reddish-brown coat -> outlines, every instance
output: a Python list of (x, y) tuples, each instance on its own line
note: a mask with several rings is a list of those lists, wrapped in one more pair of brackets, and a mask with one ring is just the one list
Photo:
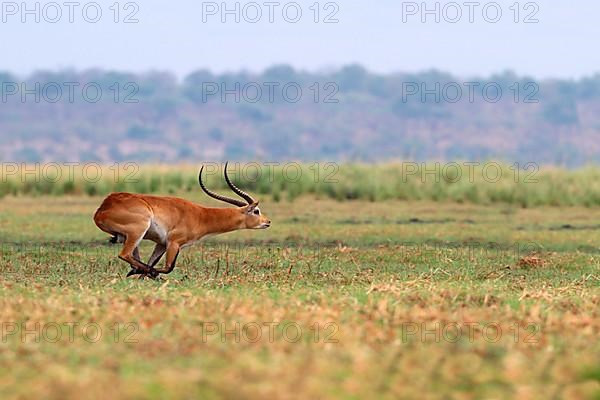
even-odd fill
[(154, 241), (157, 245), (151, 260), (157, 256), (156, 262), (167, 251), (166, 268), (155, 272), (166, 273), (171, 272), (178, 253), (181, 247), (191, 244), (210, 234), (219, 234), (242, 229), (268, 228), (271, 224), (266, 216), (256, 212), (258, 203), (236, 208), (211, 208), (202, 206), (181, 198), (156, 196), (127, 193), (114, 193), (106, 197), (94, 215), (94, 220), (97, 226), (106, 233), (124, 238), (124, 245), (119, 257), (131, 264), (134, 269), (149, 272), (153, 269), (153, 265), (147, 265), (139, 260), (138, 244), (144, 239)]

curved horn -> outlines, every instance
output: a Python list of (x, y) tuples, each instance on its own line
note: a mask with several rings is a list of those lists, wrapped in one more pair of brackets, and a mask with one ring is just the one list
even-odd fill
[(243, 207), (247, 206), (247, 204), (239, 200), (231, 198), (212, 192), (206, 188), (203, 182), (202, 177), (204, 166), (202, 166), (202, 167), (199, 174), (199, 183), (203, 191), (209, 196), (213, 198), (239, 207)]
[(248, 204), (252, 204), (256, 201), (247, 193), (236, 187), (231, 181), (228, 176), (227, 171), (228, 162), (226, 162), (224, 172), (225, 179), (228, 185), (231, 189), (234, 192), (244, 199), (245, 199)]

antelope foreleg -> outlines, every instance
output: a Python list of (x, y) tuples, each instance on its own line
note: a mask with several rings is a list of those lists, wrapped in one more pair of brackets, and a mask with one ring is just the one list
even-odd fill
[(177, 259), (180, 249), (180, 244), (173, 242), (168, 244), (166, 252), (166, 265), (165, 269), (161, 269), (155, 270), (160, 273), (167, 274), (171, 273), (175, 267)]
[(154, 278), (158, 277), (158, 272), (152, 267), (142, 262), (142, 261), (135, 257), (136, 253), (139, 258), (139, 250), (137, 250), (138, 243), (141, 239), (141, 236), (139, 239), (129, 234), (126, 238), (124, 246), (119, 255), (119, 258), (127, 262), (131, 265), (132, 269), (128, 274), (128, 277), (133, 275), (142, 274), (146, 274)]

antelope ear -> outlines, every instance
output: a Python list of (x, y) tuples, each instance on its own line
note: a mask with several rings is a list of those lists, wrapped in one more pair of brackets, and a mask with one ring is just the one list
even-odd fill
[(250, 213), (254, 211), (258, 206), (259, 205), (259, 201), (255, 201), (255, 202), (247, 206), (246, 212)]

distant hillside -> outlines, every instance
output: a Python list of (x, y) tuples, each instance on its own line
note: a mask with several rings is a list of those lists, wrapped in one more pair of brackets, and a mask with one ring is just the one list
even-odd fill
[(141, 75), (97, 70), (85, 71), (40, 72), (26, 78), (0, 73), (2, 100), (0, 104), (0, 161), (120, 161), (175, 162), (207, 160), (353, 160), (372, 161), (389, 159), (432, 160), (464, 160), (499, 159), (511, 162), (532, 162), (573, 166), (600, 160), (600, 75), (578, 81), (545, 80), (541, 81), (508, 73), (487, 78), (460, 78), (436, 71), (411, 74), (375, 75), (358, 66), (349, 66), (337, 71), (318, 73), (299, 72), (288, 66), (276, 66), (256, 75), (244, 72), (216, 75), (204, 70), (193, 73), (180, 82), (168, 73), (149, 73)]

